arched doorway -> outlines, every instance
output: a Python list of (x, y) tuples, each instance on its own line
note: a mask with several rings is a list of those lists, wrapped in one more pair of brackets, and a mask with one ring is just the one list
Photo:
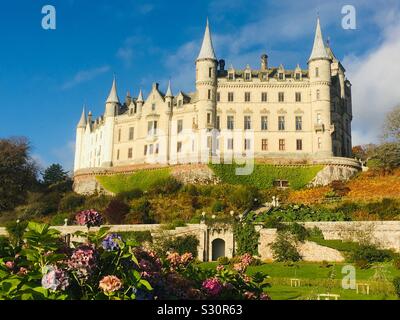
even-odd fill
[(219, 257), (224, 257), (225, 255), (225, 241), (219, 238), (212, 241), (212, 261), (216, 261)]

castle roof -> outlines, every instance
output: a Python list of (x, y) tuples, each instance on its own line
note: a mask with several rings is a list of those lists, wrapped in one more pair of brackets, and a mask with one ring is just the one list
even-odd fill
[(138, 102), (144, 102), (143, 97), (143, 96), (141, 88), (138, 96), (137, 101)]
[(198, 56), (197, 60), (204, 59), (210, 59), (217, 60), (214, 50), (212, 42), (211, 33), (210, 31), (208, 19), (207, 18), (207, 22), (203, 40), (200, 52)]
[(309, 61), (317, 59), (330, 59), (330, 58), (324, 44), (320, 23), (320, 20), (318, 16), (313, 47), (311, 55), (309, 59)]
[(171, 82), (169, 79), (167, 91), (165, 95), (167, 97), (173, 97), (172, 91), (171, 88)]
[(110, 91), (109, 95), (106, 101), (106, 103), (120, 103), (119, 99), (117, 94), (116, 81), (115, 77), (114, 77), (111, 90)]
[(82, 115), (81, 116), (80, 120), (78, 124), (78, 128), (85, 128), (87, 123), (85, 111), (85, 107), (83, 107)]

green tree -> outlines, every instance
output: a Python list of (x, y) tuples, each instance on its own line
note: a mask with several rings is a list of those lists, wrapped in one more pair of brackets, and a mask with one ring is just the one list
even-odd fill
[(46, 169), (42, 175), (43, 183), (44, 185), (48, 186), (62, 182), (66, 181), (68, 178), (68, 172), (63, 170), (62, 166), (59, 164), (52, 164)]
[(372, 158), (373, 160), (377, 160), (378, 164), (378, 166), (385, 170), (390, 171), (394, 169), (395, 168), (400, 167), (400, 142), (387, 142), (389, 143), (384, 143), (377, 147), (375, 153), (375, 154)]
[(391, 109), (393, 110), (387, 114), (385, 119), (384, 126), (384, 138), (391, 140), (398, 141), (396, 142), (400, 143), (400, 104)]
[(28, 140), (25, 138), (13, 138), (9, 139), (0, 139), (0, 211), (13, 209), (16, 206), (24, 202), (28, 191), (34, 188), (38, 184), (37, 179), (38, 169), (35, 162), (30, 155), (30, 146)]

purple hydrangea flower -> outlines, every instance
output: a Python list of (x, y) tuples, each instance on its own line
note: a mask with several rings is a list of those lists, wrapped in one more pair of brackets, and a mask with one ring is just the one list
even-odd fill
[(43, 275), (41, 283), (43, 288), (48, 289), (53, 291), (57, 291), (59, 290), (63, 291), (68, 287), (69, 283), (69, 279), (65, 272), (64, 271), (53, 266), (47, 266), (44, 270), (44, 275)]
[(220, 281), (216, 278), (212, 278), (205, 280), (202, 285), (203, 289), (210, 295), (213, 296), (217, 296), (222, 291), (223, 287), (223, 286)]
[(121, 236), (120, 236), (116, 234), (109, 234), (102, 242), (102, 246), (105, 250), (110, 251), (119, 250), (120, 248), (119, 244), (123, 241)]
[(76, 272), (79, 278), (87, 279), (94, 269), (96, 268), (97, 256), (94, 246), (90, 245), (82, 245), (74, 250), (69, 260), (68, 261), (68, 265), (69, 269)]

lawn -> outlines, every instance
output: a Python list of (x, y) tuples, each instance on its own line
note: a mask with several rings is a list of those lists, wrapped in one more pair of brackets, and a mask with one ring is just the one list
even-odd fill
[[(377, 281), (373, 279), (374, 275), (378, 272), (376, 268), (364, 269), (356, 269), (356, 281), (370, 284), (370, 295), (357, 294), (355, 290), (347, 289), (349, 290), (342, 289), (341, 284), (342, 279), (345, 274), (342, 274), (342, 267), (348, 264), (334, 264), (335, 274), (332, 281), (328, 278), (331, 268), (324, 266), (320, 263), (298, 262), (298, 268), (275, 262), (263, 264), (259, 266), (253, 266), (248, 268), (248, 274), (253, 274), (257, 272), (261, 272), (270, 276), (269, 280), (272, 286), (266, 290), (273, 299), (279, 300), (302, 299), (306, 299), (315, 298), (317, 294), (327, 293), (328, 287), (332, 286), (331, 293), (340, 294), (340, 300), (373, 300), (396, 299), (390, 280), (396, 276), (400, 276), (400, 270), (395, 269), (391, 263), (386, 263), (380, 264), (388, 281)], [(301, 280), (301, 286), (295, 288), (290, 286), (290, 279), (296, 278)], [(201, 268), (216, 268), (217, 262), (201, 263)]]
[(272, 188), (274, 180), (287, 180), (292, 189), (297, 190), (306, 186), (316, 175), (324, 167), (319, 165), (311, 166), (278, 166), (267, 164), (255, 163), (253, 172), (249, 175), (237, 175), (236, 170), (239, 166), (232, 164), (209, 164), (210, 168), (214, 171), (215, 175), (219, 177), (224, 183), (252, 185), (261, 189)]
[(128, 175), (120, 174), (122, 175), (102, 176), (97, 176), (96, 178), (99, 182), (106, 190), (116, 194), (123, 192), (127, 192), (133, 189), (139, 189), (143, 191), (147, 191), (154, 186), (167, 179), (170, 175), (170, 168), (161, 168), (163, 169), (145, 170), (141, 171)]

